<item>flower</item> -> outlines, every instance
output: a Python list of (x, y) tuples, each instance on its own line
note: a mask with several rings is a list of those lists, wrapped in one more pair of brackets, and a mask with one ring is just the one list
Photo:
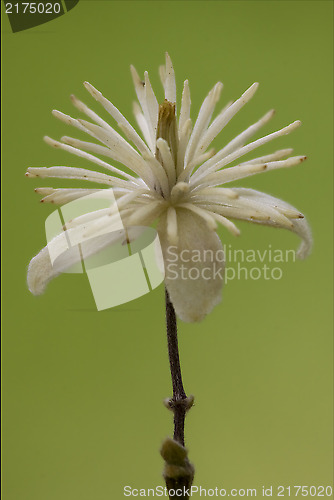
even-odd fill
[[(62, 166), (27, 168), (27, 177), (77, 179), (100, 184), (113, 189), (125, 228), (150, 225), (156, 221), (165, 263), (165, 284), (178, 316), (185, 321), (200, 321), (220, 301), (223, 282), (222, 244), (215, 231), (219, 222), (234, 235), (239, 235), (239, 230), (230, 219), (238, 219), (293, 231), (303, 239), (296, 256), (303, 258), (309, 253), (312, 243), (310, 229), (304, 217), (297, 209), (285, 202), (253, 189), (224, 187), (229, 183), (257, 173), (297, 165), (305, 160), (305, 156), (289, 156), (293, 149), (284, 149), (240, 163), (239, 158), (278, 137), (288, 134), (300, 126), (301, 122), (297, 121), (277, 131), (252, 142), (247, 142), (274, 114), (273, 109), (246, 129), (217, 152), (208, 146), (241, 108), (251, 99), (258, 87), (256, 82), (235, 101), (229, 104), (211, 121), (214, 110), (223, 86), (219, 81), (205, 98), (193, 127), (190, 117), (191, 102), (188, 80), (184, 82), (180, 112), (176, 113), (176, 88), (174, 72), (170, 57), (167, 53), (165, 66), (159, 68), (166, 99), (159, 105), (146, 71), (142, 82), (133, 66), (131, 71), (139, 104), (135, 101), (133, 110), (142, 138), (117, 108), (89, 83), (84, 83), (85, 88), (114, 119), (123, 136), (76, 97), (71, 97), (74, 106), (92, 121), (75, 119), (54, 109), (53, 114), (62, 121), (79, 129), (101, 143), (83, 141), (65, 136), (58, 142), (45, 136), (45, 141), (52, 146), (69, 152), (99, 166), (104, 172)], [(30, 263), (28, 271), (28, 287), (33, 294), (42, 293), (48, 281), (71, 265), (77, 259), (69, 250), (56, 265), (52, 265), (46, 246)], [(103, 189), (68, 189), (37, 188), (36, 192), (44, 196), (41, 202), (63, 204)], [(108, 211), (99, 210), (71, 221), (71, 230), (80, 227), (89, 227), (92, 235), (108, 222)], [(91, 245), (90, 252), (93, 253), (112, 242), (108, 236)], [(102, 160), (96, 155), (103, 156), (120, 163), (126, 167), (124, 171)], [(195, 249), (200, 256), (197, 260), (180, 258)], [(186, 275), (192, 270), (193, 276)]]

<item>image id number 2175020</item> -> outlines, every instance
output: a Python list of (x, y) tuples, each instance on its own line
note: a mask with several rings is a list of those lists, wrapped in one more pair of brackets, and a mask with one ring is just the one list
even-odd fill
[(21, 14), (36, 14), (34, 13), (43, 14), (59, 14), (62, 8), (60, 2), (52, 2), (47, 3), (35, 2), (21, 2), (15, 3), (7, 2), (5, 5), (7, 15), (8, 14), (14, 14), (12, 13)]

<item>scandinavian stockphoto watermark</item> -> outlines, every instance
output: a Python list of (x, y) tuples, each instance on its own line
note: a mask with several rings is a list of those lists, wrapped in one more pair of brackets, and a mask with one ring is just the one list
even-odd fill
[(227, 283), (233, 280), (280, 280), (283, 276), (283, 263), (296, 261), (295, 251), (276, 249), (269, 245), (264, 249), (235, 249), (229, 244), (216, 251), (208, 249), (183, 249), (181, 252), (175, 244), (167, 247), (164, 260), (157, 231), (151, 227), (124, 227), (118, 208), (117, 197), (112, 189), (105, 189), (71, 201), (52, 213), (46, 220), (45, 227), (49, 253), (51, 262), (56, 272), (77, 273), (86, 273), (94, 298), (98, 310), (104, 310), (131, 301), (148, 293), (163, 282), (167, 273), (169, 280), (203, 280), (219, 279)]
[[(165, 262), (166, 269), (170, 280), (184, 279), (195, 280), (200, 279), (209, 280), (218, 278), (224, 280), (225, 284), (232, 280), (280, 280), (283, 276), (283, 264), (289, 262), (294, 262), (296, 259), (296, 254), (294, 250), (290, 249), (286, 250), (274, 249), (270, 243), (265, 249), (235, 249), (230, 245), (225, 245), (222, 249), (215, 251), (208, 249), (185, 249), (179, 252), (177, 246), (168, 246)], [(225, 261), (227, 264), (224, 268)]]

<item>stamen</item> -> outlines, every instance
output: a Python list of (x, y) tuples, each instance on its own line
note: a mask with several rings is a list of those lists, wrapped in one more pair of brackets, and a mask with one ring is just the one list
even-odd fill
[(176, 163), (178, 144), (177, 124), (176, 119), (175, 108), (175, 104), (166, 100), (159, 106), (159, 114), (156, 139), (161, 138), (165, 140), (170, 148), (174, 163)]

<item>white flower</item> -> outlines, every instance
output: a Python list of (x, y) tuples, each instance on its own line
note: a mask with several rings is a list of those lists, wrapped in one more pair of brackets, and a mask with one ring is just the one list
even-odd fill
[[(73, 95), (72, 103), (92, 121), (75, 119), (58, 111), (52, 111), (56, 117), (88, 134), (101, 144), (64, 137), (58, 142), (46, 137), (45, 141), (52, 146), (69, 152), (99, 166), (104, 172), (64, 166), (28, 168), (27, 177), (78, 179), (112, 187), (117, 199), (118, 207), (125, 227), (150, 225), (156, 220), (166, 268), (165, 282), (177, 314), (185, 321), (199, 321), (220, 301), (222, 285), (222, 244), (215, 231), (218, 222), (236, 236), (240, 231), (230, 219), (238, 219), (290, 230), (298, 234), (303, 240), (297, 254), (302, 259), (309, 253), (311, 246), (311, 234), (303, 215), (288, 203), (252, 189), (224, 187), (231, 182), (261, 172), (298, 165), (306, 156), (295, 156), (284, 159), (292, 153), (292, 149), (286, 149), (239, 163), (241, 157), (259, 147), (298, 128), (301, 123), (296, 121), (280, 130), (249, 143), (248, 140), (273, 117), (274, 111), (270, 111), (218, 151), (208, 148), (214, 139), (233, 117), (253, 96), (258, 86), (255, 82), (237, 101), (228, 104), (212, 121), (212, 116), (223, 86), (219, 81), (206, 96), (193, 127), (190, 117), (190, 95), (188, 81), (184, 82), (180, 112), (176, 114), (176, 88), (174, 72), (170, 57), (166, 53), (166, 64), (159, 69), (166, 98), (160, 106), (152, 89), (147, 71), (142, 82), (133, 66), (131, 70), (139, 105), (135, 101), (133, 110), (142, 138), (135, 130), (117, 108), (89, 83), (84, 84), (89, 93), (102, 105), (115, 121), (123, 136)], [(48, 250), (46, 246), (30, 263), (28, 273), (28, 287), (33, 294), (42, 293), (48, 281), (71, 265), (76, 257), (69, 251), (57, 265), (51, 266)], [(39, 188), (35, 190), (44, 196), (42, 202), (63, 204), (100, 190), (96, 189), (63, 189)], [(108, 222), (108, 211), (98, 211), (72, 221), (71, 228), (82, 226), (90, 228), (92, 234)], [(91, 246), (91, 254), (112, 241), (106, 237)], [(97, 156), (104, 156), (126, 166), (126, 172), (102, 160)], [(202, 256), (197, 262), (179, 257), (195, 250)], [(190, 265), (193, 273), (192, 280), (186, 275)], [(173, 266), (166, 265), (172, 260)]]

